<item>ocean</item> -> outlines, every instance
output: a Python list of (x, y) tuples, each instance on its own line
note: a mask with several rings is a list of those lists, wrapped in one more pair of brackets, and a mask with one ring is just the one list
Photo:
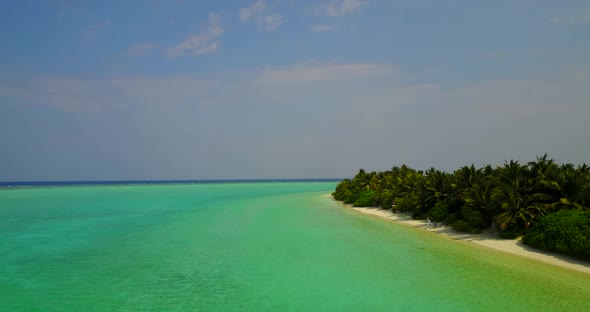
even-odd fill
[(125, 183), (38, 184), (22, 186), (6, 184), (0, 190), (0, 311), (534, 311), (587, 311), (590, 301), (590, 275), (544, 264), (446, 238), (439, 235), (360, 214), (331, 200), (327, 195), (334, 190), (337, 182), (327, 181), (210, 181), (198, 183), (145, 183), (137, 181), (132, 185)]

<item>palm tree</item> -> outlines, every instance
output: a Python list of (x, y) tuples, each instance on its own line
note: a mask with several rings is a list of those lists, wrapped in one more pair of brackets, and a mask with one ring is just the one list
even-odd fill
[(534, 181), (531, 177), (531, 173), (527, 166), (522, 166), (516, 161), (512, 161), (505, 163), (504, 167), (498, 168), (496, 179), (496, 187), (492, 193), (492, 199), (497, 200), (501, 205), (502, 213), (497, 216), (495, 221), (501, 230), (505, 230), (512, 226), (528, 228), (538, 217), (542, 216), (545, 212), (542, 206), (532, 200), (532, 185)]
[(463, 166), (458, 170), (454, 172), (451, 176), (452, 183), (450, 184), (451, 188), (449, 196), (448, 195), (447, 200), (451, 213), (454, 213), (458, 211), (464, 206), (465, 202), (466, 191), (473, 185), (477, 183), (481, 180), (482, 174), (482, 169), (476, 169), (473, 164), (470, 166)]
[(528, 163), (530, 170), (533, 174), (541, 175), (545, 175), (549, 174), (549, 172), (558, 168), (556, 164), (553, 159), (549, 159), (547, 154), (546, 152), (543, 156), (539, 157), (538, 156), (536, 161), (532, 161)]
[(426, 173), (423, 179), (418, 179), (415, 187), (418, 198), (418, 203), (417, 208), (414, 214), (414, 217), (424, 217), (437, 203), (441, 203), (448, 195), (450, 190), (449, 175), (446, 173), (431, 167)]
[(481, 224), (487, 227), (490, 223), (494, 215), (495, 215), (494, 211), (496, 210), (496, 202), (492, 198), (492, 185), (484, 181), (481, 183), (475, 183), (470, 187), (466, 189), (463, 193), (465, 203), (463, 207), (463, 210), (477, 211), (483, 219), (484, 224)]
[(496, 222), (501, 230), (505, 230), (512, 225), (517, 225), (515, 226), (523, 225), (525, 229), (529, 228), (537, 219), (545, 215), (545, 211), (542, 205), (522, 205), (518, 203), (515, 209), (511, 207), (513, 209), (505, 209), (508, 210), (501, 214), (496, 217)]
[(554, 180), (551, 180), (544, 176), (540, 179), (540, 183), (544, 186), (547, 192), (543, 194), (538, 194), (538, 196), (544, 196), (544, 198), (548, 204), (547, 207), (551, 209), (551, 211), (575, 209), (584, 209), (587, 200), (590, 194), (590, 185), (588, 175), (582, 173), (582, 171), (574, 169), (573, 164), (562, 165)]

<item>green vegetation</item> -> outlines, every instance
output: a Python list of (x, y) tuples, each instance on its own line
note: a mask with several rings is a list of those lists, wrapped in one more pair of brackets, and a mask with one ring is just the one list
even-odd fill
[(459, 231), (475, 233), (490, 227), (498, 229), (500, 238), (513, 238), (527, 234), (524, 239), (525, 244), (551, 250), (586, 257), (590, 255), (590, 167), (585, 164), (577, 167), (571, 164), (557, 164), (545, 154), (534, 161), (524, 164), (514, 161), (507, 162), (503, 165), (495, 168), (489, 165), (477, 169), (474, 165), (464, 166), (452, 173), (444, 172), (433, 168), (423, 171), (413, 169), (405, 165), (382, 172), (366, 172), (362, 169), (351, 179), (345, 179), (338, 184), (333, 195), (336, 200), (362, 207), (374, 206), (399, 212), (411, 213), (414, 219), (430, 219), (450, 226)]
[(543, 218), (536, 224), (531, 229), (523, 238), (523, 242), (529, 245), (546, 250), (560, 252), (572, 255), (581, 258), (590, 259), (590, 211), (570, 210), (563, 210), (558, 212), (550, 214)]

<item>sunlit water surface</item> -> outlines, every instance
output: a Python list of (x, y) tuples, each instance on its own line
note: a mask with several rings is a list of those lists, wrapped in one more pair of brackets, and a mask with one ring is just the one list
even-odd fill
[(335, 182), (307, 182), (303, 183), (228, 183), (132, 186), (43, 187), (0, 190), (0, 311), (587, 311), (590, 304), (590, 276), (449, 240), (437, 235), (363, 215), (339, 206), (324, 195), (334, 190)]

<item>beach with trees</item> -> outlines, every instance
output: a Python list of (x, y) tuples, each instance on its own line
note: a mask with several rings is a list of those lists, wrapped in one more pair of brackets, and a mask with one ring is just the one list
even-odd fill
[(502, 239), (522, 238), (523, 244), (547, 251), (560, 253), (586, 261), (590, 260), (590, 167), (586, 165), (558, 164), (546, 154), (533, 161), (523, 164), (513, 160), (507, 161), (501, 166), (486, 165), (478, 168), (474, 165), (464, 166), (450, 173), (433, 168), (424, 171), (414, 169), (404, 165), (380, 172), (367, 172), (362, 169), (351, 179), (343, 179), (331, 195), (337, 200), (358, 207), (376, 207), (396, 213), (406, 213), (416, 220), (428, 220), (460, 232), (475, 234), (487, 231)]

